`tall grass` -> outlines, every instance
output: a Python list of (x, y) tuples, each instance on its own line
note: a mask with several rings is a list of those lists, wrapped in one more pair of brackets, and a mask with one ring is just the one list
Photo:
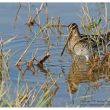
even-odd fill
[[(27, 27), (31, 33), (32, 37), (30, 42), (29, 43), (16, 62), (16, 67), (19, 67), (18, 72), (22, 73), (22, 64), (30, 64), (28, 67), (34, 69), (37, 69), (33, 67), (38, 67), (42, 70), (44, 70), (47, 74), (44, 75), (46, 81), (43, 82), (43, 84), (39, 84), (37, 88), (36, 86), (32, 87), (31, 88), (29, 83), (25, 78), (22, 86), (21, 82), (22, 84), (22, 78), (21, 74), (18, 75), (18, 78), (15, 90), (10, 83), (11, 82), (10, 78), (9, 69), (10, 69), (9, 64), (9, 58), (14, 56), (11, 56), (11, 52), (10, 48), (7, 52), (3, 51), (4, 46), (8, 43), (11, 43), (11, 41), (16, 38), (14, 37), (4, 41), (1, 40), (0, 57), (0, 82), (1, 86), (0, 93), (0, 106), (3, 107), (5, 106), (10, 107), (41, 107), (48, 106), (46, 107), (52, 106), (52, 102), (55, 95), (59, 87), (57, 84), (58, 78), (55, 79), (52, 73), (47, 69), (44, 66), (40, 61), (36, 60), (36, 56), (37, 52), (34, 53), (31, 60), (27, 59), (27, 62), (23, 63), (24, 58), (25, 60), (25, 55), (26, 55), (33, 44), (33, 43), (39, 36), (40, 38), (42, 33), (43, 37), (44, 37), (48, 47), (47, 50), (50, 51), (51, 44), (50, 33), (52, 33), (56, 36), (62, 36), (63, 34), (62, 28), (68, 26), (63, 24), (62, 25), (60, 17), (57, 18), (53, 17), (49, 17), (48, 7), (47, 3), (42, 3), (38, 9), (37, 6), (35, 12), (32, 16), (31, 4), (28, 4), (28, 12), (29, 10), (28, 17), (26, 23)], [(80, 103), (78, 105), (74, 103), (77, 100), (84, 100), (89, 98), (93, 95), (91, 94), (86, 94), (78, 99), (78, 96), (80, 92), (80, 83), (84, 82), (85, 81), (89, 82), (90, 84), (93, 83), (96, 88), (100, 85), (98, 81), (99, 81), (102, 71), (105, 79), (109, 78), (110, 71), (108, 70), (110, 69), (109, 64), (110, 54), (108, 50), (108, 36), (107, 36), (109, 28), (108, 25), (108, 15), (107, 4), (104, 4), (104, 16), (102, 16), (95, 18), (90, 14), (90, 12), (89, 8), (87, 4), (82, 4), (81, 7), (82, 16), (80, 17), (81, 19), (81, 24), (83, 32), (82, 36), (84, 37), (77, 41), (75, 45), (82, 40), (85, 40), (85, 38), (88, 38), (88, 42), (90, 43), (90, 47), (92, 55), (93, 55), (92, 59), (88, 62), (81, 61), (78, 65), (78, 63), (79, 59), (74, 58), (73, 64), (71, 69), (70, 70), (67, 78), (68, 86), (68, 91), (74, 107), (81, 106)], [(89, 64), (89, 67), (87, 71), (80, 71), (79, 66), (81, 67), (81, 62), (83, 66), (84, 65)], [(22, 4), (19, 4), (19, 5), (15, 18), (15, 23), (17, 22), (19, 13), (21, 10)], [(93, 47), (92, 49), (91, 38), (96, 43), (97, 53), (94, 54)], [(45, 15), (45, 22), (43, 25), (41, 21), (40, 15), (43, 11)], [(76, 93), (74, 92), (77, 92), (75, 100), (73, 100), (72, 94)], [(33, 27), (34, 27), (38, 30), (37, 31), (33, 31)], [(108, 103), (109, 99), (108, 97), (108, 101), (104, 103), (104, 106)], [(12, 96), (11, 92), (13, 88), (14, 93)], [(103, 19), (105, 24), (101, 24)], [(100, 44), (102, 48), (100, 50)], [(101, 53), (102, 50), (103, 56)], [(32, 73), (36, 73), (35, 71)], [(39, 64), (40, 66), (37, 65)]]
[[(93, 16), (90, 11), (87, 3), (83, 4), (81, 4), (81, 17), (80, 15), (81, 21), (81, 25), (83, 32), (82, 37), (79, 42), (78, 40), (75, 45), (82, 40), (83, 40), (86, 38), (88, 38), (88, 42), (89, 42), (92, 55), (92, 57), (89, 62), (85, 63), (86, 62), (79, 60), (81, 59), (77, 59), (74, 57), (73, 63), (71, 68), (70, 69), (68, 77), (68, 81), (69, 93), (72, 94), (77, 93), (75, 94), (80, 95), (81, 90), (78, 94), (79, 88), (77, 87), (80, 87), (80, 83), (87, 81), (86, 83), (88, 83), (90, 87), (91, 85), (96, 88), (98, 88), (103, 84), (100, 84), (100, 79), (102, 79), (106, 81), (109, 81), (110, 79), (110, 75), (109, 58), (109, 49), (110, 47), (108, 46), (109, 40), (109, 34), (108, 36), (109, 29), (108, 10), (107, 3), (105, 3), (103, 4), (103, 8), (101, 8), (101, 10), (103, 14), (99, 16), (96, 16), (96, 18), (93, 17), (94, 13), (93, 12)], [(95, 53), (92, 47), (91, 40), (92, 39), (95, 41), (96, 45), (96, 47), (97, 51)], [(72, 105), (73, 106), (83, 106), (85, 105), (81, 104), (81, 99), (79, 98), (78, 97), (79, 102), (78, 104), (76, 99), (73, 101), (77, 103)], [(87, 93), (85, 96), (84, 94), (84, 99), (82, 102), (85, 101), (91, 97), (92, 97), (92, 93), (90, 92), (88, 97)], [(109, 97), (106, 102), (101, 105), (106, 107), (109, 101)], [(80, 69), (82, 66), (84, 70), (85, 68), (84, 64), (85, 65), (87, 66), (86, 71), (80, 70)], [(88, 65), (89, 63), (89, 67)], [(72, 99), (72, 95), (71, 96)], [(75, 96), (77, 97), (79, 96)]]

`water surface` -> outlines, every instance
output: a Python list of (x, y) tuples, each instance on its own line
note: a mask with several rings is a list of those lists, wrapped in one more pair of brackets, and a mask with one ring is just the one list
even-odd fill
[[(18, 70), (15, 66), (15, 62), (17, 61), (21, 54), (26, 48), (30, 40), (33, 36), (29, 31), (26, 25), (26, 21), (28, 16), (28, 5), (30, 4), (22, 4), (22, 7), (19, 13), (18, 19), (14, 28), (14, 18), (16, 14), (19, 4), (17, 3), (0, 3), (0, 37), (4, 39), (8, 38), (12, 36), (16, 36), (16, 39), (14, 40), (10, 43), (4, 46), (4, 51), (8, 50), (10, 47), (12, 50), (12, 55), (10, 58), (10, 75), (12, 82), (13, 89), (16, 88), (17, 79), (19, 74)], [(68, 83), (67, 85), (67, 80), (72, 62), (72, 60), (69, 54), (65, 51), (64, 55), (61, 58), (61, 52), (64, 45), (64, 42), (66, 37), (61, 35), (59, 39), (57, 35), (52, 34), (50, 37), (51, 44), (52, 48), (50, 50), (50, 56), (51, 54), (49, 61), (46, 61), (44, 65), (46, 66), (56, 79), (57, 77), (61, 75), (61, 77), (57, 82), (59, 88), (53, 100), (52, 105), (53, 106), (57, 107), (62, 106), (62, 107), (69, 106), (73, 106), (73, 102), (71, 98), (69, 92), (68, 94), (67, 89)], [(102, 80), (99, 81), (103, 83), (99, 88), (96, 89), (89, 85), (89, 83), (83, 83), (79, 84), (78, 88), (78, 92), (72, 95), (73, 100), (75, 100), (74, 104), (78, 105), (79, 104), (82, 106), (103, 106), (102, 103), (104, 103), (109, 96), (109, 89), (110, 91), (109, 83)], [(60, 17), (63, 24), (67, 25), (70, 23), (74, 22), (78, 24), (81, 32), (82, 32), (80, 23), (81, 9), (81, 3), (48, 3), (49, 18), (53, 17), (52, 16), (56, 17)], [(31, 47), (25, 56), (25, 59), (28, 60), (31, 58), (33, 52), (38, 48), (37, 59), (40, 59), (48, 49), (48, 45), (45, 41), (44, 35), (43, 37), (38, 37), (33, 43)], [(42, 83), (45, 81), (45, 76), (44, 76), (42, 71), (38, 71), (38, 73), (34, 75), (29, 71), (27, 71), (24, 76), (30, 83), (31, 87), (36, 86), (36, 79), (39, 78), (38, 80)], [(97, 13), (101, 13), (95, 10), (98, 10), (98, 6), (100, 8), (102, 4), (94, 4), (92, 3), (88, 5), (91, 11), (90, 10), (91, 15), (92, 15), (97, 18)], [(81, 96), (85, 95), (88, 89), (89, 89), (88, 95), (92, 95), (87, 100), (83, 101), (84, 100), (79, 100)], [(31, 10), (33, 14), (35, 10), (35, 8), (40, 6), (40, 3), (35, 3), (31, 4)], [(45, 15), (43, 12), (42, 14), (40, 14), (42, 24), (43, 23), (45, 23)], [(63, 28), (64, 35), (67, 35), (67, 29)], [(34, 28), (32, 31), (37, 32), (37, 28)], [(109, 4), (108, 3), (108, 13), (110, 10)]]

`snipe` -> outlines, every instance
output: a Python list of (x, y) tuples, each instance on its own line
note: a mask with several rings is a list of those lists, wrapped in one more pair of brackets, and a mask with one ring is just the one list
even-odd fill
[(66, 46), (67, 46), (68, 50), (69, 50), (70, 54), (79, 56), (83, 56), (87, 59), (85, 60), (88, 61), (91, 55), (90, 48), (90, 44), (87, 39), (85, 40), (86, 39), (81, 39), (81, 35), (79, 31), (78, 26), (76, 23), (70, 23), (72, 24), (68, 25), (68, 29), (69, 33), (68, 38), (66, 42), (65, 46), (61, 54), (62, 55)]

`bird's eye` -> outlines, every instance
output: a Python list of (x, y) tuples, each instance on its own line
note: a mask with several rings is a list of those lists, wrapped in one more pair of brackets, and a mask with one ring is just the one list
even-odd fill
[(72, 29), (70, 28), (73, 27), (71, 23), (68, 27), (68, 29)]

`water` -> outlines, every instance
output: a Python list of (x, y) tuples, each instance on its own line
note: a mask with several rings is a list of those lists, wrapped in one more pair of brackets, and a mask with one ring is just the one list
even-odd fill
[[(19, 74), (18, 70), (15, 66), (16, 61), (17, 61), (21, 54), (26, 48), (32, 36), (32, 35), (29, 31), (26, 25), (26, 23), (28, 15), (28, 5), (30, 4), (22, 4), (22, 7), (19, 14), (15, 27), (14, 26), (14, 18), (16, 14), (19, 4), (17, 3), (0, 3), (0, 37), (4, 39), (8, 38), (12, 36), (16, 36), (16, 39), (14, 40), (10, 43), (4, 46), (4, 51), (6, 51), (10, 48), (12, 49), (12, 53), (10, 59), (10, 75), (12, 82), (12, 88), (17, 88), (15, 86), (17, 82), (17, 79)], [(73, 103), (70, 95), (67, 91), (67, 79), (69, 72), (68, 74), (72, 61), (72, 60), (68, 53), (65, 51), (64, 55), (62, 57), (60, 56), (62, 49), (64, 45), (64, 41), (66, 37), (64, 36), (58, 38), (55, 34), (52, 34), (51, 38), (50, 36), (51, 43), (50, 56), (51, 54), (49, 61), (46, 61), (44, 65), (45, 65), (45, 67), (49, 69), (49, 70), (55, 78), (58, 78), (58, 76), (62, 76), (58, 79), (57, 83), (59, 87), (59, 88), (56, 94), (53, 99), (52, 106), (58, 107), (63, 106), (61, 107), (69, 106), (73, 106)], [(74, 101), (75, 99), (74, 105), (77, 104), (75, 105), (81, 104), (81, 106), (104, 106), (100, 104), (103, 102), (104, 103), (109, 96), (109, 88), (110, 90), (109, 84), (101, 80), (104, 83), (99, 88), (95, 89), (87, 83), (83, 83), (79, 84), (78, 88), (78, 92), (72, 95), (73, 99)], [(60, 16), (62, 24), (68, 25), (69, 23), (74, 22), (78, 24), (80, 29), (81, 29), (80, 23), (81, 9), (81, 4), (79, 3), (49, 3), (48, 5), (49, 17), (50, 19), (53, 15), (55, 17), (59, 17)], [(44, 37), (38, 37), (34, 42), (31, 47), (29, 51), (27, 52), (25, 56), (25, 60), (29, 60), (31, 57), (33, 52), (38, 48), (37, 59), (39, 60), (44, 54), (48, 49), (48, 45), (45, 41)], [(41, 71), (38, 71), (37, 74), (33, 75), (30, 71), (26, 71), (25, 75), (24, 76), (29, 82), (31, 86), (35, 86), (36, 84), (36, 80), (37, 78), (39, 82), (43, 83), (45, 79), (45, 77)], [(101, 4), (88, 4), (89, 7), (91, 11), (90, 13), (95, 17), (98, 18), (96, 15), (103, 12), (96, 12), (96, 11), (99, 7), (104, 6)], [(83, 101), (79, 100), (81, 96), (85, 96), (87, 88), (89, 88), (89, 89), (88, 95), (92, 95), (85, 101)], [(36, 8), (40, 6), (40, 3), (34, 3), (36, 4), (31, 4), (32, 13), (34, 13)], [(45, 14), (42, 12), (40, 15), (41, 19), (41, 23), (45, 23)], [(67, 31), (64, 27), (63, 31), (65, 36), (66, 34), (67, 36)], [(33, 32), (37, 32), (37, 28), (33, 28)], [(110, 7), (108, 7), (108, 12), (110, 11)], [(99, 105), (97, 104), (95, 103), (99, 103)]]

